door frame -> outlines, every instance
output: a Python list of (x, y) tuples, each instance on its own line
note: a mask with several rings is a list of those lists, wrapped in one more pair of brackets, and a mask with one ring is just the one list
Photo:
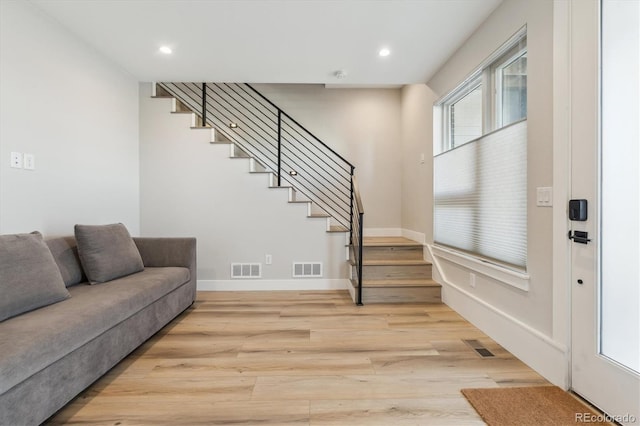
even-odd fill
[[(573, 307), (574, 300), (579, 296), (573, 274), (573, 243), (567, 238), (569, 229), (586, 230), (593, 236), (592, 253), (586, 252), (586, 257), (593, 255), (593, 286), (599, 286), (599, 248), (600, 216), (599, 202), (600, 188), (595, 188), (594, 199), (588, 201), (593, 205), (589, 207), (590, 222), (568, 222), (567, 204), (572, 195), (581, 199), (580, 194), (572, 193), (574, 158), (574, 144), (586, 139), (593, 141), (595, 150), (585, 157), (585, 161), (593, 164), (594, 181), (596, 185), (600, 177), (600, 162), (599, 151), (601, 124), (600, 90), (601, 0), (558, 0), (554, 4), (554, 189), (554, 268), (553, 273), (554, 285), (553, 332), (556, 339), (567, 343), (567, 365), (566, 389), (573, 389), (576, 384), (583, 387), (602, 388), (602, 382), (588, 378), (585, 386), (584, 377), (579, 379), (572, 377), (574, 351), (579, 349), (572, 346), (574, 337), (572, 328), (576, 313)], [(599, 312), (594, 312), (594, 323), (587, 325), (586, 333), (595, 332), (599, 319)], [(590, 390), (586, 398), (599, 399), (603, 392)], [(609, 409), (613, 415), (621, 415), (620, 406), (616, 407), (614, 403)], [(597, 309), (597, 299), (600, 289), (595, 287), (593, 309)], [(607, 376), (607, 380), (612, 380), (618, 373), (612, 369), (612, 374)], [(587, 130), (584, 123), (593, 123)]]

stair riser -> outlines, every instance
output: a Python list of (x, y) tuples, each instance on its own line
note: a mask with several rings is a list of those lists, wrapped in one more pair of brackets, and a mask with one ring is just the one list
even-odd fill
[(437, 287), (425, 287), (409, 288), (395, 287), (385, 288), (363, 288), (363, 302), (365, 305), (379, 303), (432, 303), (437, 304), (441, 303), (441, 288)]
[(422, 247), (369, 247), (365, 246), (363, 249), (363, 258), (367, 260), (423, 260), (424, 256)]
[(432, 265), (363, 265), (363, 279), (368, 280), (397, 279), (410, 279), (431, 278), (432, 270)]

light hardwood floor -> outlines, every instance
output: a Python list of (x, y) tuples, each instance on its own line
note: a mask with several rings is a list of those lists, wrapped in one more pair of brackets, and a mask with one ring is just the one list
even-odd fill
[[(200, 292), (196, 303), (53, 417), (48, 424), (81, 424), (124, 425), (143, 424), (198, 425), (482, 425), (482, 421), (460, 393), (460, 388), (548, 384), (545, 380), (445, 305), (439, 304), (386, 304), (354, 306), (346, 291), (318, 292)], [(492, 358), (482, 358), (462, 339), (475, 339), (496, 355)]]

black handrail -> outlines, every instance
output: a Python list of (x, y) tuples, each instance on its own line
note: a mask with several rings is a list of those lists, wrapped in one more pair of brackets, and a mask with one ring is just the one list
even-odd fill
[(201, 118), (201, 126), (213, 128), (225, 135), (232, 143), (251, 156), (263, 167), (276, 175), (278, 188), (283, 186), (283, 182), (290, 185), (329, 215), (349, 232), (350, 253), (353, 259), (353, 273), (357, 287), (356, 304), (362, 305), (362, 282), (364, 211), (355, 176), (355, 166), (343, 157), (249, 84), (225, 83), (157, 83), (161, 88), (179, 100)]
[(333, 154), (344, 162), (351, 167), (355, 167), (347, 160), (328, 146), (321, 140), (290, 116), (258, 91), (249, 84), (245, 82), (245, 85), (253, 91), (259, 96), (266, 101), (272, 106), (283, 113), (285, 116), (307, 133)]

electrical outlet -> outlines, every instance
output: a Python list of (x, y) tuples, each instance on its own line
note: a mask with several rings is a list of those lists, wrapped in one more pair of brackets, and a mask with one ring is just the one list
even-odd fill
[(12, 168), (22, 168), (23, 166), (23, 154), (19, 152), (11, 152), (11, 159), (10, 163)]
[(272, 263), (272, 255), (268, 254), (266, 254), (265, 257), (265, 264), (267, 265), (271, 265)]
[(469, 280), (469, 285), (474, 288), (476, 287), (476, 275), (474, 273), (470, 273)]

